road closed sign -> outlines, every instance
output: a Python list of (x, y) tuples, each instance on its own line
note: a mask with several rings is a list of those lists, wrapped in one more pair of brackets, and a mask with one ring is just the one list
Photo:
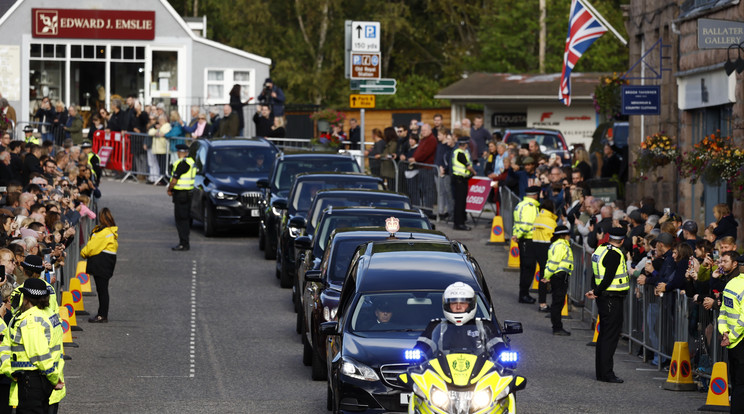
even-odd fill
[(480, 213), (483, 209), (487, 201), (487, 198), (491, 189), (491, 179), (487, 177), (472, 177), (469, 181), (467, 198), (466, 199), (466, 212), (471, 213)]

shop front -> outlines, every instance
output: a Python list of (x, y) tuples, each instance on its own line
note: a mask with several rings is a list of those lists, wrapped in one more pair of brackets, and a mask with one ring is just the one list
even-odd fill
[(29, 120), (43, 98), (79, 106), (85, 120), (102, 108), (110, 109), (112, 99), (134, 96), (146, 104), (163, 102), (170, 109), (178, 109), (182, 116), (188, 116), (188, 107), (192, 105), (217, 105), (229, 102), (229, 92), (234, 84), (241, 84), (244, 100), (257, 96), (264, 78), (269, 76), (271, 60), (217, 43), (196, 35), (166, 1), (131, 0), (126, 2), (82, 0), (75, 3), (76, 9), (61, 9), (59, 2), (52, 0), (19, 0), (0, 18), (0, 61), (5, 62), (0, 69), (0, 91), (19, 112), (19, 121)]

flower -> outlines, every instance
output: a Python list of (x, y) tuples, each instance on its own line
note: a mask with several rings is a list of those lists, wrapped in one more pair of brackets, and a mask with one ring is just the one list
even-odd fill
[(596, 112), (608, 120), (616, 119), (620, 116), (621, 108), (621, 87), (629, 83), (627, 79), (622, 79), (616, 72), (611, 76), (604, 76), (599, 78), (599, 83), (596, 87), (593, 96), (593, 104)]
[(693, 183), (699, 179), (716, 184), (722, 180), (727, 182), (735, 194), (737, 199), (744, 199), (744, 191), (738, 188), (744, 184), (744, 151), (736, 146), (731, 137), (723, 137), (714, 133), (705, 137), (698, 143), (694, 145), (691, 151), (680, 156), (678, 162), (681, 177), (690, 178)]
[(315, 147), (325, 147), (329, 149), (333, 149), (337, 148), (341, 145), (341, 141), (338, 137), (325, 132), (318, 137), (310, 139), (311, 145)]
[(309, 116), (311, 119), (317, 121), (326, 121), (333, 125), (343, 125), (345, 120), (345, 115), (343, 112), (339, 112), (333, 109), (327, 108), (320, 111), (315, 112)]
[(637, 159), (634, 164), (637, 170), (641, 175), (652, 171), (656, 169), (667, 165), (672, 162), (677, 160), (680, 156), (677, 147), (673, 144), (672, 139), (662, 132), (658, 132), (648, 137), (640, 144), (640, 149), (637, 153)]

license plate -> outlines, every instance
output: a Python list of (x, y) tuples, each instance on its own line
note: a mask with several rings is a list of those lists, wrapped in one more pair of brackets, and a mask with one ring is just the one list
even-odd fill
[(401, 393), (400, 396), (400, 404), (403, 405), (407, 405), (410, 403), (411, 395), (413, 394), (409, 393)]
[(258, 209), (255, 209), (251, 210), (251, 217), (259, 217), (259, 211)]

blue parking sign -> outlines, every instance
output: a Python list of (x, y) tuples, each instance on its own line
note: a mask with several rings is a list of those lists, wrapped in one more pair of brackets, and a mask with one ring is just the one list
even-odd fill
[(376, 26), (372, 25), (366, 25), (365, 28), (365, 37), (368, 38), (373, 38), (373, 39), (377, 37), (376, 34)]

